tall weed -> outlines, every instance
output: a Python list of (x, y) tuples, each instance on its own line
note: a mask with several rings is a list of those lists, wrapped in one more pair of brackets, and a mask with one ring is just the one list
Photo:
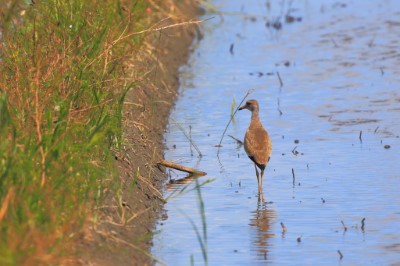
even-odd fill
[(148, 24), (145, 10), (147, 1), (109, 0), (97, 1), (93, 0), (41, 1), (7, 0), (0, 2), (0, 201), (0, 265), (15, 265), (53, 263), (68, 252), (68, 244), (78, 237), (76, 233), (86, 218), (87, 212), (102, 195), (102, 183), (105, 178), (114, 178), (115, 172), (111, 150), (121, 144), (122, 130), (121, 123), (123, 99), (128, 91), (135, 83), (127, 78), (124, 62), (139, 49), (143, 37), (135, 35), (117, 42), (121, 37), (132, 32), (143, 30)]

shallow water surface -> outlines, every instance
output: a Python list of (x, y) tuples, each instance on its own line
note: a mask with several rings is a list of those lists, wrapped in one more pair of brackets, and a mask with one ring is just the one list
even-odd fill
[[(400, 67), (400, 2), (395, 0), (377, 1), (241, 1), (214, 0), (213, 4), (223, 12), (223, 19), (217, 16), (204, 24), (204, 37), (197, 45), (188, 65), (182, 69), (180, 95), (170, 120), (169, 130), (166, 136), (166, 159), (207, 172), (208, 176), (197, 178), (198, 183), (191, 179), (166, 185), (165, 196), (169, 199), (165, 207), (165, 213), (158, 223), (152, 255), (168, 265), (204, 264), (204, 253), (209, 265), (253, 265), (260, 264), (293, 265), (341, 264), (346, 265), (381, 265), (400, 264), (400, 199), (399, 195), (400, 183)], [(259, 199), (253, 163), (249, 160), (244, 151), (228, 134), (242, 140), (250, 121), (250, 113), (246, 110), (237, 113), (224, 138), (217, 157), (217, 145), (230, 118), (232, 102), (236, 101), (236, 107), (249, 89), (253, 90), (248, 99), (255, 98), (259, 100), (261, 120), (269, 132), (273, 143), (273, 153), (265, 174), (264, 187), (265, 202)], [(200, 158), (182, 131), (189, 135), (202, 153)], [(175, 181), (185, 176), (177, 171), (170, 171), (171, 179)], [(200, 185), (201, 199), (196, 187)], [(280, 223), (286, 227), (285, 233)]]

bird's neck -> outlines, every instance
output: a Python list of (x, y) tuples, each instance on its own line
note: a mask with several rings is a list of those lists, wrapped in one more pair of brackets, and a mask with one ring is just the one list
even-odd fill
[(259, 116), (259, 114), (258, 110), (254, 110), (252, 113), (251, 120), (251, 125), (249, 126), (255, 127), (262, 126)]

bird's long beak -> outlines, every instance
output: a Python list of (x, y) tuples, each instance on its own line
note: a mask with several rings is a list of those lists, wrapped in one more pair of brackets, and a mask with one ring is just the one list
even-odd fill
[(246, 107), (246, 105), (244, 105), (240, 107), (239, 108), (238, 110), (248, 109)]

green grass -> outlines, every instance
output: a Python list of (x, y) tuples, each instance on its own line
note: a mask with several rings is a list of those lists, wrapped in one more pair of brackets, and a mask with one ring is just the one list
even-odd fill
[(150, 24), (146, 11), (146, 1), (110, 0), (99, 1), (91, 0), (55, 0), (30, 2), (7, 0), (0, 4), (0, 40), (0, 239), (0, 265), (48, 264), (60, 262), (62, 257), (70, 255), (70, 247), (93, 206), (102, 199), (103, 181), (117, 176), (111, 149), (118, 148), (122, 140), (122, 113), (124, 97), (129, 89), (135, 85), (129, 78), (124, 67), (129, 55), (134, 55), (140, 47), (144, 37), (138, 34), (121, 40), (121, 37), (147, 28)]

